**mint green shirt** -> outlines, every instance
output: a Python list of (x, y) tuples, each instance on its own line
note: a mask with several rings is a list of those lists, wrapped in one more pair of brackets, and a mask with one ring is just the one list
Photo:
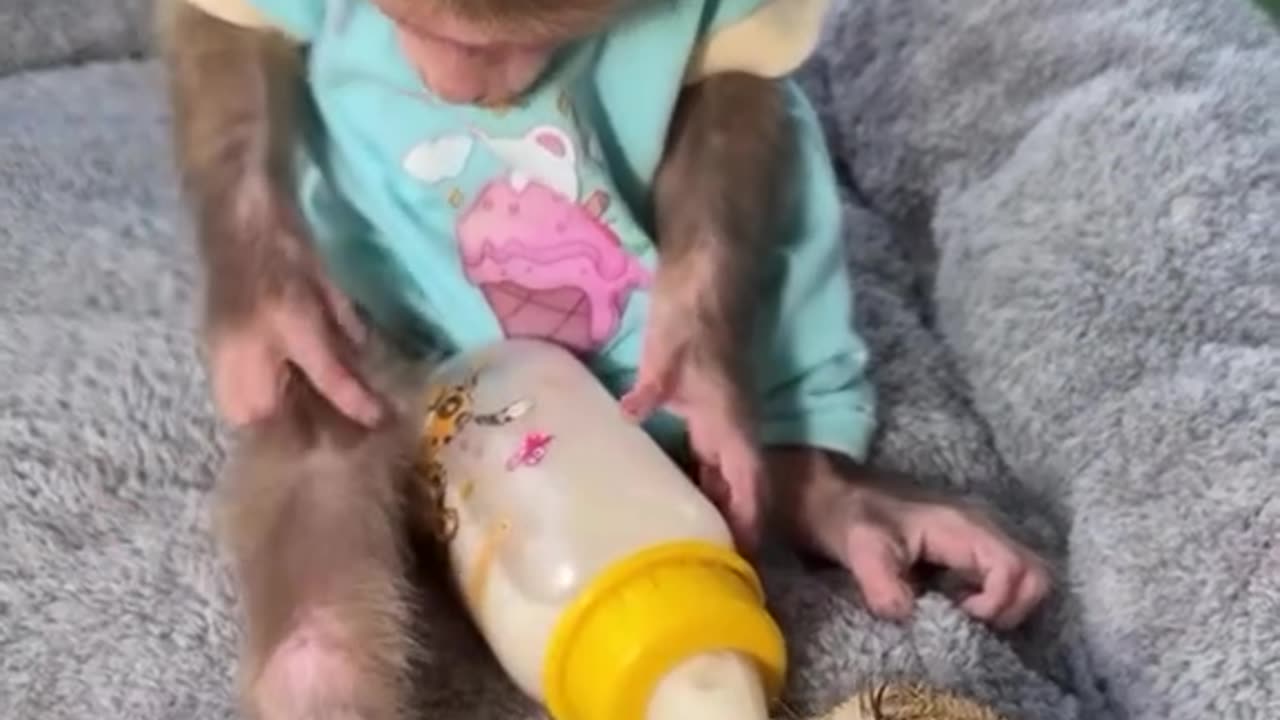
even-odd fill
[[(610, 30), (565, 49), (535, 88), (517, 106), (501, 110), (447, 104), (432, 95), (402, 52), (393, 23), (366, 0), (251, 0), (257, 10), (306, 43), (310, 110), (299, 162), (300, 207), (337, 283), (383, 328), (403, 340), (467, 351), (505, 337), (545, 337), (577, 351), (615, 396), (628, 390), (638, 362), (657, 252), (651, 237), (651, 186), (691, 52), (710, 31), (749, 14), (761, 0), (687, 0), (654, 4)], [(742, 349), (758, 358), (764, 442), (820, 447), (862, 459), (874, 427), (873, 394), (865, 376), (867, 349), (852, 329), (852, 299), (833, 169), (813, 110), (796, 85), (786, 82), (787, 106), (796, 128), (795, 175), (788, 181), (786, 232), (777, 238), (761, 293), (764, 309), (757, 346)], [(647, 426), (667, 449), (677, 449), (684, 430), (676, 419), (662, 415)]]

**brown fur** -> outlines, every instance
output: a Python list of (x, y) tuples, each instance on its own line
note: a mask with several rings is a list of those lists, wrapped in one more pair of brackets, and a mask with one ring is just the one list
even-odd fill
[[(417, 605), (412, 583), (414, 552), (441, 520), (429, 488), (410, 483), (413, 445), (415, 384), (381, 383), (402, 405), (375, 430), (363, 429), (336, 411), (298, 372), (292, 370), (281, 405), (270, 418), (243, 429), (221, 489), (219, 533), (233, 563), (247, 625), (241, 667), (246, 712), (263, 720), (296, 720), (333, 717), (387, 720), (402, 717), (411, 704), (410, 677), (418, 651), (411, 628)], [(298, 49), (276, 34), (232, 27), (178, 0), (159, 0), (175, 118), (175, 142), (183, 185), (193, 211), (207, 278), (207, 323), (210, 329), (251, 321), (257, 310), (320, 270), (317, 258), (284, 194), (292, 182), (287, 165), (300, 77)], [(770, 237), (769, 225), (781, 163), (782, 108), (774, 83), (738, 75), (711, 79), (684, 93), (656, 190), (656, 226), (662, 252), (659, 292), (676, 293), (703, 332), (697, 360), (720, 369), (741, 389), (749, 383), (741, 349), (753, 321), (751, 298)], [(524, 11), (543, 28), (554, 15), (586, 22), (617, 11), (622, 0), (531, 0), (521, 3), (488, 0), (474, 5), (472, 18), (492, 15), (515, 26)], [(408, 0), (381, 0), (406, 11), (416, 4)]]
[(208, 321), (214, 325), (241, 320), (251, 314), (259, 300), (286, 292), (284, 267), (306, 266), (311, 258), (294, 214), (272, 190), (292, 184), (288, 159), (299, 80), (299, 50), (281, 35), (236, 27), (212, 17), (180, 0), (159, 0), (160, 33), (174, 113), (174, 141), (183, 188), (193, 212), (208, 283)]
[(694, 327), (691, 362), (712, 368), (732, 385), (743, 424), (750, 423), (753, 380), (748, 362), (752, 354), (741, 350), (753, 336), (757, 295), (764, 267), (769, 263), (780, 185), (786, 164), (787, 117), (776, 82), (735, 72), (711, 77), (683, 91), (673, 119), (663, 161), (656, 178), (654, 200), (656, 234), (660, 255), (656, 294), (665, 293)]
[[(418, 520), (407, 505), (411, 438), (408, 424), (392, 420), (373, 432), (359, 427), (332, 408), (300, 377), (290, 383), (280, 413), (243, 431), (220, 488), (218, 533), (231, 558), (247, 623), (241, 673), (246, 710), (259, 719), (326, 717), (325, 711), (363, 718), (396, 718), (402, 716), (409, 699), (409, 674), (416, 650), (412, 631), (415, 605), (411, 545)], [(292, 638), (315, 645), (309, 650), (330, 652), (350, 670), (350, 684), (335, 683), (317, 693), (299, 693), (277, 673), (269, 673), (268, 662)]]

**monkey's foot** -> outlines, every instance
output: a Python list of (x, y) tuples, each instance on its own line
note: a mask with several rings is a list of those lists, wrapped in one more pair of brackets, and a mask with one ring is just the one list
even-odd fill
[(328, 612), (316, 612), (308, 615), (269, 656), (258, 677), (250, 689), (250, 705), (257, 720), (395, 720), (399, 706), (395, 677), (390, 673), (377, 673), (377, 664), (355, 652), (359, 645), (338, 619)]

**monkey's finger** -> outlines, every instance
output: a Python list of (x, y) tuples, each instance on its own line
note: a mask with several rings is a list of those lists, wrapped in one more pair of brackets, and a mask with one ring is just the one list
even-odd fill
[(715, 440), (715, 435), (711, 428), (712, 423), (707, 420), (702, 412), (696, 411), (685, 416), (690, 447), (695, 457), (705, 464), (718, 470), (720, 462), (718, 449)]
[(643, 418), (653, 414), (659, 408), (669, 403), (677, 387), (677, 383), (685, 357), (685, 343), (677, 341), (664, 329), (668, 326), (651, 315), (646, 324), (645, 334), (633, 389), (624, 400), (623, 406), (632, 417)]
[(846, 563), (861, 591), (869, 610), (876, 616), (896, 620), (906, 620), (914, 609), (914, 593), (903, 577), (908, 568), (906, 549), (883, 527), (870, 524), (857, 524), (848, 531), (845, 550)]
[(707, 419), (699, 417), (690, 421), (690, 433), (695, 452), (713, 463), (734, 490), (755, 489), (763, 472), (763, 461), (755, 445), (732, 418), (722, 417)]
[(759, 516), (753, 513), (746, 513), (740, 508), (736, 508), (725, 511), (725, 517), (730, 529), (735, 548), (745, 559), (752, 560), (760, 549), (762, 536)]
[(981, 590), (961, 603), (961, 609), (978, 619), (996, 624), (1008, 608), (1014, 604), (1023, 573), (1016, 559), (1002, 560), (992, 563), (984, 575)]
[(1043, 601), (1048, 595), (1051, 585), (1047, 571), (1037, 563), (1032, 563), (1022, 575), (1013, 600), (994, 621), (997, 627), (1007, 630), (1012, 629), (1023, 623), (1027, 618)]
[(641, 422), (646, 420), (651, 416), (661, 407), (665, 400), (665, 390), (654, 382), (645, 384), (637, 384), (621, 398), (620, 404), (623, 411), (632, 421)]
[(643, 421), (670, 402), (675, 385), (677, 366), (675, 358), (667, 356), (642, 358), (635, 380), (630, 391), (625, 394), (620, 401), (623, 411), (635, 421)]
[(674, 403), (677, 414), (684, 414), (688, 422), (690, 443), (694, 454), (704, 462), (717, 466), (732, 486), (754, 486), (756, 479), (764, 475), (764, 463), (757, 445), (754, 441), (742, 415), (729, 410), (727, 404), (701, 393), (694, 393), (692, 398)]
[(766, 504), (763, 462), (755, 448), (745, 437), (724, 425), (708, 431), (704, 423), (696, 420), (690, 424), (690, 438), (695, 456), (699, 458), (701, 470), (699, 480), (704, 492), (721, 508), (732, 531), (739, 549), (746, 554), (754, 553), (760, 541)]
[(368, 330), (356, 311), (354, 304), (343, 292), (330, 282), (322, 282), (322, 291), (326, 305), (332, 315), (334, 321), (345, 337), (356, 347), (362, 347), (366, 342), (368, 335)]
[(333, 349), (334, 345), (329, 334), (322, 329), (323, 325), (294, 318), (290, 318), (281, 329), (289, 358), (309, 379), (320, 393), (330, 401), (341, 412), (357, 422), (372, 427), (380, 421), (383, 409), (380, 403), (358, 378), (338, 358)]
[(689, 427), (690, 441), (694, 452), (705, 461), (717, 466), (721, 465), (720, 455), (734, 450), (752, 447), (741, 429), (742, 417), (732, 412), (725, 398), (726, 394), (718, 385), (709, 383), (698, 373), (685, 372), (681, 386), (669, 402), (673, 412), (685, 418)]
[(762, 538), (762, 513), (759, 498), (754, 489), (745, 490), (734, 488), (730, 484), (728, 507), (726, 517), (735, 541), (735, 545), (742, 554), (749, 557), (754, 555), (759, 549)]
[(698, 485), (705, 495), (723, 512), (727, 514), (731, 498), (731, 488), (716, 467), (706, 463), (698, 462)]
[(280, 372), (282, 363), (272, 347), (252, 337), (242, 337), (227, 340), (217, 346), (212, 357), (212, 383), (217, 411), (227, 423), (234, 427), (242, 427), (263, 419), (275, 411), (280, 397)]

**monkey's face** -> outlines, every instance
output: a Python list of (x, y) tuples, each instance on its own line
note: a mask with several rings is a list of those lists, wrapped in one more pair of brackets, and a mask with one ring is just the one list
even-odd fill
[(513, 101), (534, 84), (560, 47), (603, 26), (613, 11), (616, 0), (542, 0), (538, 2), (507, 0), (372, 0), (397, 25), (402, 48), (428, 88), (448, 103), (497, 105)]

